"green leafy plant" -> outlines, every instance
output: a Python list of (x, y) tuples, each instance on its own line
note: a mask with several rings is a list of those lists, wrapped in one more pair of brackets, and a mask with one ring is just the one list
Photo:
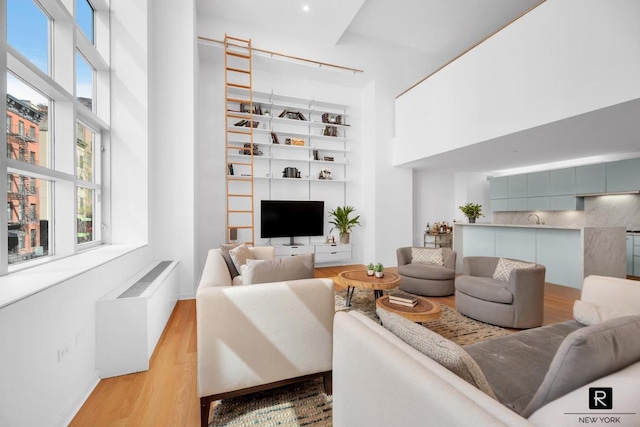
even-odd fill
[(330, 211), (329, 215), (333, 218), (328, 222), (334, 226), (330, 231), (334, 229), (338, 229), (340, 236), (351, 232), (352, 228), (360, 225), (359, 219), (360, 215), (350, 218), (350, 214), (356, 210), (351, 206), (345, 206), (343, 207), (338, 207), (335, 209)]
[(382, 263), (379, 263), (375, 265), (374, 270), (376, 272), (382, 272), (384, 269), (384, 267)]
[(467, 218), (476, 220), (475, 219), (485, 215), (482, 214), (482, 205), (473, 203), (468, 203), (462, 206), (459, 206), (459, 208)]
[(369, 263), (367, 266), (367, 270), (374, 270), (374, 265), (373, 263)]

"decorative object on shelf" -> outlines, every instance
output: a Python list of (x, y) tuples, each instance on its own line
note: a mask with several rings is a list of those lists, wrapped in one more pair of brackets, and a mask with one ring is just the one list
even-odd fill
[[(251, 143), (244, 143), (244, 149), (239, 149), (239, 154), (247, 155), (251, 155)], [(263, 152), (259, 150), (257, 145), (253, 144), (253, 155), (256, 156), (262, 156)]]
[[(244, 113), (251, 113), (251, 109), (249, 104), (240, 103), (240, 111)], [(254, 104), (253, 109), (253, 114), (257, 115), (261, 115), (263, 114), (261, 105), (259, 104)]]
[(374, 274), (374, 264), (370, 262), (367, 266), (367, 275), (369, 276), (373, 276)]
[(233, 164), (232, 163), (228, 163), (228, 175), (233, 176), (234, 174)]
[(469, 202), (463, 206), (459, 206), (459, 208), (468, 219), (470, 223), (474, 223), (477, 218), (484, 216), (482, 213), (482, 205)]
[(285, 138), (285, 145), (291, 145), (291, 138)]
[(317, 150), (313, 150), (313, 159), (317, 161), (320, 160), (319, 153), (319, 151)]
[(360, 215), (350, 218), (350, 214), (356, 210), (351, 206), (345, 206), (343, 207), (338, 207), (335, 209), (330, 211), (329, 214), (332, 218), (329, 223), (335, 226), (330, 230), (338, 229), (340, 236), (340, 243), (349, 243), (349, 238), (351, 230), (360, 224), (359, 219)]
[(384, 275), (384, 267), (382, 263), (377, 263), (374, 268), (375, 276), (375, 277), (382, 278)]
[(295, 167), (286, 167), (283, 171), (283, 178), (301, 178), (301, 174), (299, 170)]
[(325, 243), (330, 244), (335, 244), (335, 236), (331, 235), (328, 235), (326, 239)]
[(283, 112), (278, 116), (281, 118), (285, 118), (295, 120), (307, 121), (304, 115), (299, 112), (294, 112), (287, 110), (283, 110)]
[(324, 130), (323, 131), (323, 135), (328, 136), (334, 137), (338, 137), (339, 135), (338, 128), (335, 126), (325, 126)]
[(329, 161), (333, 162), (334, 161), (334, 157), (330, 156), (324, 156), (323, 160), (325, 161)]
[(280, 144), (279, 141), (277, 134), (273, 132), (271, 132), (270, 135), (271, 135), (272, 143), (275, 144)]
[(331, 169), (327, 168), (322, 168), (321, 170), (320, 168), (318, 179), (323, 180), (331, 180), (332, 178), (332, 174)]
[(256, 128), (259, 126), (259, 122), (255, 121), (242, 120), (234, 124), (234, 126), (241, 127), (251, 127)]
[(270, 111), (269, 109), (265, 109), (263, 113), (264, 116), (269, 117), (270, 115)]
[(301, 138), (291, 138), (291, 145), (298, 146), (304, 146), (305, 144), (305, 140)]
[(325, 113), (323, 114), (322, 115), (322, 122), (325, 123), (338, 124), (342, 124), (342, 115), (330, 115), (329, 113)]

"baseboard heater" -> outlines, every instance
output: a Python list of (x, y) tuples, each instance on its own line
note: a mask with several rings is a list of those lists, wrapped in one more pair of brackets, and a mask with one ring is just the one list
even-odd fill
[(96, 309), (96, 364), (100, 378), (106, 378), (149, 370), (149, 361), (179, 297), (178, 261), (159, 261), (151, 264), (99, 300)]

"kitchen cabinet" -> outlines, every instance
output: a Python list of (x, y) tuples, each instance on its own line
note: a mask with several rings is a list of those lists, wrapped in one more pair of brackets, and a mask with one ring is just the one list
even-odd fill
[(630, 159), (613, 162), (606, 164), (606, 192), (619, 192), (636, 191), (640, 190), (640, 158)]
[(563, 195), (576, 195), (576, 168), (567, 168), (565, 169), (553, 170), (549, 172), (550, 178), (550, 195), (554, 196)]
[(502, 177), (491, 178), (490, 183), (490, 197), (493, 201), (493, 199), (506, 199), (508, 196), (508, 189), (507, 191), (508, 180), (506, 176)]
[(599, 164), (579, 166), (575, 168), (576, 172), (576, 194), (583, 194), (604, 193), (606, 190), (606, 163), (601, 163)]
[(549, 210), (553, 211), (574, 210), (584, 210), (584, 198), (580, 197), (572, 196), (551, 196), (550, 199), (550, 205)]
[(508, 188), (508, 198), (523, 198), (528, 196), (527, 179), (527, 174), (520, 175), (507, 176)]
[(544, 172), (540, 172), (532, 173), (528, 174), (527, 179), (527, 197), (533, 197), (546, 196), (550, 195), (550, 172), (546, 171)]
[[(627, 275), (632, 276), (634, 275), (634, 235), (626, 235), (626, 250), (627, 260), (626, 265), (627, 271)], [(640, 270), (638, 272), (640, 275)]]
[(524, 197), (520, 198), (509, 198), (507, 202), (508, 204), (508, 210), (511, 211), (527, 211), (528, 209), (528, 198)]
[(495, 233), (495, 256), (511, 258), (525, 261), (534, 262), (536, 259), (536, 230), (528, 228), (496, 228)]
[(528, 210), (531, 211), (541, 210), (542, 211), (546, 211), (550, 210), (550, 197), (529, 197), (527, 200)]
[(504, 198), (506, 199), (491, 199), (490, 203), (491, 211), (495, 212), (498, 211), (508, 211), (508, 199)]

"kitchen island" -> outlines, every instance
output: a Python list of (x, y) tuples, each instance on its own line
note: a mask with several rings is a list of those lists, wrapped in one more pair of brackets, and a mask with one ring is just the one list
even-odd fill
[(544, 265), (546, 269), (546, 282), (581, 289), (584, 276), (597, 275), (626, 278), (626, 227), (595, 227), (495, 224), (476, 223), (476, 224), (456, 223), (454, 227), (454, 248), (457, 252), (456, 272), (462, 273), (462, 259), (466, 256), (493, 256), (517, 259)]

